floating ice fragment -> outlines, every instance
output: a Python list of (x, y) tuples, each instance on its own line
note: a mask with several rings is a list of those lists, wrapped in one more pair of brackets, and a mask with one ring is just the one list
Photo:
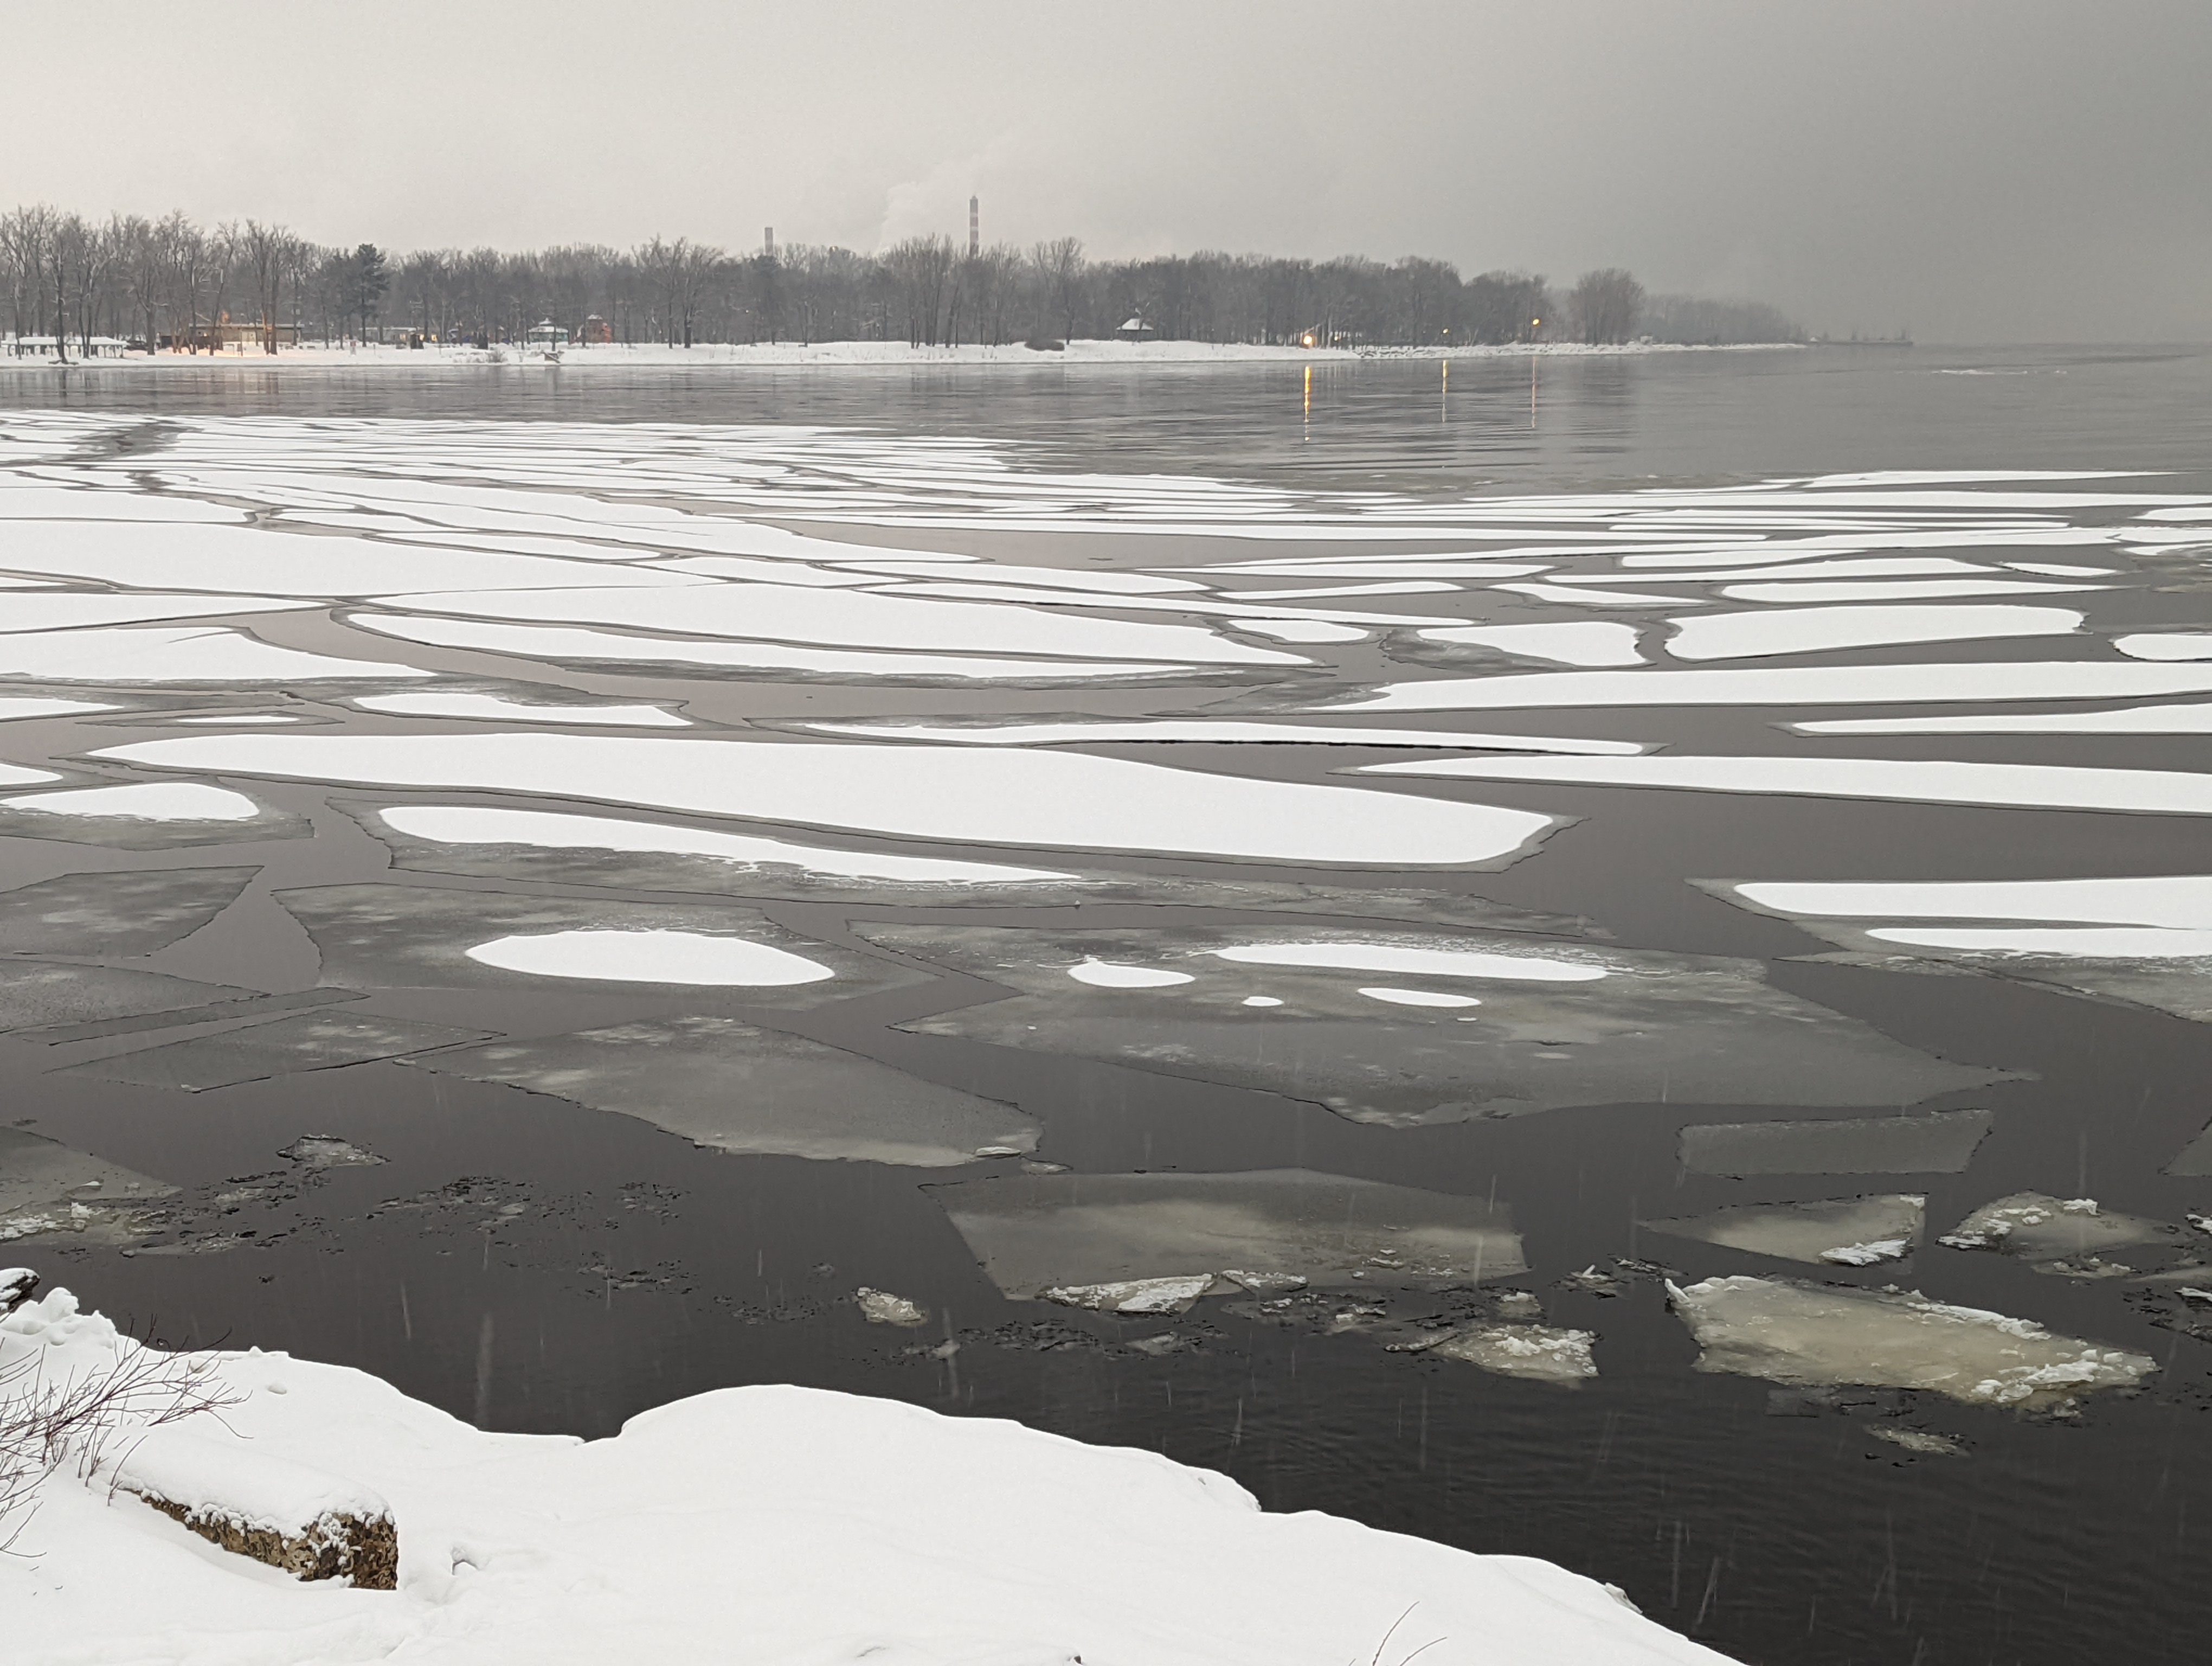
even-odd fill
[(0, 697), (0, 721), (27, 720), (56, 716), (70, 716), (123, 709), (113, 705), (66, 699), (21, 696)]
[(318, 1170), (337, 1167), (377, 1165), (385, 1163), (386, 1159), (354, 1143), (334, 1135), (320, 1134), (301, 1136), (277, 1153), (307, 1168)]
[(431, 676), (431, 672), (395, 662), (347, 660), (272, 646), (236, 630), (221, 627), (138, 627), (84, 629), (40, 634), (0, 634), (0, 676), (107, 684), (276, 683), (307, 680), (392, 679)]
[(2036, 1270), (2073, 1273), (2095, 1265), (2097, 1251), (2124, 1246), (2166, 1242), (2178, 1237), (2180, 1230), (2172, 1225), (2105, 1211), (2091, 1198), (2064, 1200), (2040, 1193), (2023, 1192), (2001, 1198), (1978, 1207), (1938, 1242), (1958, 1250), (1999, 1251), (2040, 1264)]
[(704, 986), (774, 987), (816, 982), (835, 977), (833, 969), (778, 948), (739, 939), (676, 931), (574, 930), (526, 936), (509, 935), (468, 948), (468, 957), (487, 964), (538, 976)]
[(252, 866), (227, 867), (145, 869), (68, 874), (0, 893), (0, 953), (135, 956), (153, 954), (201, 928), (235, 900), (258, 870)]
[(398, 715), (491, 721), (513, 721), (669, 727), (690, 727), (689, 721), (655, 705), (556, 705), (526, 703), (480, 692), (428, 692), (362, 696), (352, 702), (364, 709)]
[(1248, 1007), (1280, 1007), (1285, 1003), (1279, 998), (1260, 995), (1246, 996), (1240, 1004)]
[(1644, 757), (1458, 758), (1361, 766), (1356, 773), (1553, 782), (1570, 786), (1609, 786), (1994, 806), (2003, 807), (2124, 812), (2157, 814), (2212, 815), (2212, 777), (2190, 772), (1912, 759), (1749, 756)]
[(1498, 626), (1464, 626), (1423, 629), (1417, 633), (1422, 641), (1486, 647), (1513, 656), (1587, 667), (1633, 666), (1644, 662), (1638, 648), (1639, 630), (1636, 626), (1614, 622), (1580, 621)]
[(1592, 739), (1305, 725), (1257, 721), (1199, 721), (1147, 719), (1128, 721), (1092, 720), (987, 725), (884, 723), (820, 723), (805, 726), (814, 731), (878, 739), (993, 745), (1043, 745), (1084, 743), (1312, 745), (1632, 755), (1645, 750), (1638, 743)]
[(1742, 583), (1724, 587), (1721, 593), (1729, 599), (1781, 604), (1869, 603), (1923, 599), (2068, 593), (2106, 587), (2095, 585), (2054, 583), (1998, 578), (1905, 581), (1856, 581)]
[(44, 631), (166, 620), (248, 614), (299, 609), (307, 605), (302, 601), (245, 596), (42, 592), (30, 594), (10, 594), (0, 613), (0, 633)]
[(1482, 1005), (1478, 998), (1456, 994), (1387, 987), (1362, 987), (1357, 992), (1367, 998), (1400, 1006), (1443, 1008), (1461, 1008)]
[(871, 1323), (913, 1328), (926, 1323), (930, 1316), (927, 1310), (904, 1297), (861, 1286), (855, 1291), (855, 1299), (865, 1320)]
[(2135, 633), (2117, 637), (2115, 645), (2120, 652), (2139, 660), (2156, 661), (2197, 660), (2212, 659), (2212, 633)]
[(1784, 726), (1794, 732), (1810, 734), (2027, 733), (2212, 733), (2212, 702), (2137, 706), (2086, 712), (1978, 714), (1952, 716), (1814, 721)]
[(1037, 1291), (1036, 1298), (1070, 1306), (1133, 1315), (1178, 1314), (1186, 1311), (1212, 1288), (1216, 1276), (1209, 1273), (1194, 1275), (1160, 1277), (1089, 1285), (1053, 1286)]
[(1592, 1353), (1595, 1333), (1522, 1323), (1474, 1323), (1456, 1328), (1417, 1351), (1472, 1364), (1496, 1374), (1571, 1387), (1599, 1375)]
[(1608, 976), (1605, 964), (1569, 958), (1438, 949), (1410, 945), (1334, 940), (1250, 945), (1211, 951), (1218, 958), (1241, 964), (1405, 973), (1428, 976), (1568, 982), (1594, 982)]
[(240, 821), (255, 819), (261, 809), (253, 800), (238, 793), (197, 782), (161, 781), (101, 787), (75, 788), (16, 797), (0, 801), (7, 809), (64, 816), (101, 817), (152, 821)]
[(2065, 635), (2079, 629), (2085, 616), (2071, 610), (2031, 606), (1930, 606), (1809, 607), (1705, 615), (1674, 621), (1674, 633), (1666, 646), (1674, 658), (1699, 660), (1838, 651), (1846, 648), (1943, 641)]
[(1893, 1195), (1790, 1203), (1731, 1206), (1699, 1217), (1643, 1222), (1649, 1230), (1796, 1262), (1858, 1266), (1899, 1258), (1910, 1252), (1922, 1229), (1925, 1198), (1917, 1195)]
[(1389, 867), (1475, 864), (1516, 854), (1551, 830), (1554, 818), (1522, 811), (1343, 787), (1211, 774), (1090, 755), (981, 748), (734, 741), (537, 733), (392, 736), (301, 734), (193, 736), (107, 749), (99, 755), (151, 765), (380, 784), (550, 793), (966, 842), (1181, 852), (1306, 863)]
[(1123, 1287), (1164, 1280), (1188, 1288), (1184, 1304), (1203, 1294), (1217, 1273), (1249, 1289), (1258, 1281), (1298, 1280), (1340, 1290), (1383, 1267), (1409, 1283), (1453, 1283), (1516, 1275), (1527, 1268), (1506, 1205), (1304, 1170), (1223, 1173), (1015, 1175), (929, 1187), (992, 1280), (1010, 1298), (1026, 1300), (1054, 1289)]
[(2212, 691), (2212, 667), (2094, 662), (1990, 662), (1919, 665), (1564, 672), (1474, 678), (1449, 678), (1387, 684), (1339, 709), (1401, 711), (1650, 706), (1793, 706), (1853, 703), (2134, 698)]
[(1755, 1377), (1786, 1383), (1853, 1383), (1937, 1391), (1967, 1403), (2030, 1408), (2063, 1403), (2101, 1388), (2132, 1388), (2159, 1367), (2149, 1357), (2051, 1334), (2032, 1322), (1931, 1300), (1917, 1292), (1863, 1290), (1738, 1275), (1668, 1288), (1671, 1307), (1684, 1319), (1701, 1348), (1695, 1369)]
[(1961, 1173), (1991, 1124), (1992, 1112), (1976, 1109), (1860, 1119), (1796, 1120), (1735, 1124), (1692, 1124), (1680, 1130), (1680, 1161), (1690, 1172), (1740, 1177), (1761, 1174)]
[(71, 1066), (65, 1073), (197, 1092), (281, 1075), (372, 1061), (483, 1039), (485, 1032), (389, 1018), (356, 1012), (301, 1013), (222, 1033), (208, 1035)]
[(1079, 982), (1101, 988), (1127, 988), (1167, 987), (1195, 982), (1193, 975), (1163, 970), (1087, 959), (1066, 970), (1068, 976)]
[(933, 1167), (965, 1166), (981, 1147), (1033, 1151), (1039, 1130), (1011, 1106), (924, 1080), (840, 1048), (721, 1018), (693, 1016), (640, 1022), (527, 1041), (500, 1043), (428, 1055), (410, 1062), (437, 1073), (516, 1086), (606, 1112), (636, 1117), (703, 1147), (732, 1152)]
[(1317, 643), (1352, 641), (1364, 640), (1370, 632), (1352, 626), (1319, 620), (1231, 618), (1225, 622), (1238, 631), (1289, 643)]
[[(173, 1195), (176, 1187), (16, 1127), (0, 1123), (0, 1238), (27, 1236), (34, 1231), (70, 1227), (70, 1205), (91, 1205), (106, 1211), (121, 1204)], [(29, 1219), (58, 1217), (55, 1225), (30, 1226)], [(82, 1218), (73, 1224), (82, 1231), (87, 1223)]]

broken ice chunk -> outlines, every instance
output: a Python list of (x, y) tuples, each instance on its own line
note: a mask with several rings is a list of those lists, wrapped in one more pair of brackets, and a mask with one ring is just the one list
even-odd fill
[(178, 1188), (18, 1128), (0, 1124), (0, 1243), (53, 1231), (82, 1234), (100, 1242), (126, 1242), (138, 1235), (130, 1205), (173, 1195)]
[(1868, 1427), (1867, 1433), (1876, 1438), (1920, 1456), (1963, 1455), (1966, 1450), (1962, 1443), (1954, 1438), (1936, 1433), (1876, 1423)]
[(300, 1137), (277, 1153), (310, 1170), (382, 1164), (386, 1159), (339, 1137), (330, 1135), (307, 1135)]
[(1047, 1289), (1073, 1287), (1235, 1271), (1232, 1281), (1253, 1289), (1255, 1280), (1294, 1280), (1343, 1289), (1381, 1270), (1409, 1283), (1468, 1283), (1527, 1270), (1507, 1206), (1466, 1197), (1307, 1170), (1278, 1170), (1224, 1173), (1013, 1176), (929, 1187), (990, 1277), (1010, 1298), (1030, 1299)]
[(929, 1316), (928, 1310), (906, 1298), (861, 1286), (855, 1292), (856, 1301), (864, 1318), (871, 1323), (911, 1327), (926, 1323)]
[(1212, 1289), (1216, 1280), (1212, 1273), (1190, 1275), (1161, 1277), (1087, 1285), (1051, 1286), (1036, 1292), (1037, 1298), (1073, 1307), (1133, 1315), (1181, 1314)]
[(1737, 1275), (1708, 1280), (1685, 1288), (1668, 1283), (1669, 1306), (1684, 1319), (1701, 1348), (1696, 1370), (1751, 1376), (1790, 1384), (1851, 1383), (1933, 1390), (1967, 1403), (2030, 1408), (2063, 1403), (2098, 1389), (2133, 1387), (2159, 1367), (2149, 1357), (2049, 1333), (2031, 1321), (1934, 1301), (1915, 1292), (1875, 1291)]
[(1789, 1203), (1730, 1206), (1698, 1217), (1643, 1222), (1650, 1230), (1779, 1258), (1810, 1263), (1864, 1265), (1903, 1257), (1917, 1240), (1923, 1224), (1925, 1197), (1911, 1195), (1892, 1195)]
[(2112, 1270), (2097, 1258), (2097, 1251), (2128, 1245), (2161, 1243), (2179, 1237), (2178, 1226), (2122, 1213), (2105, 1213), (2094, 1199), (2063, 1200), (2040, 1193), (2024, 1192), (1996, 1200), (1975, 1210), (1938, 1242), (1958, 1250), (2000, 1251), (2037, 1264), (2035, 1270), (2094, 1277)]
[(1038, 1128), (1011, 1106), (913, 1077), (888, 1065), (821, 1043), (720, 1017), (692, 1016), (635, 1023), (527, 1041), (503, 1042), (434, 1055), (413, 1062), (438, 1073), (508, 1085), (647, 1122), (701, 1146), (726, 1152), (943, 1167), (966, 1164), (983, 1147), (1031, 1152)]
[(1475, 1323), (1457, 1328), (1419, 1351), (1463, 1361), (1498, 1374), (1571, 1386), (1599, 1375), (1592, 1354), (1595, 1333), (1519, 1323)]
[(1990, 1125), (1992, 1112), (1975, 1109), (1863, 1119), (1797, 1120), (1738, 1124), (1693, 1124), (1680, 1130), (1680, 1161), (1690, 1172), (1739, 1177), (1761, 1174), (1961, 1173)]
[(236, 899), (258, 870), (250, 866), (71, 873), (0, 894), (0, 950), (10, 953), (138, 956), (156, 952), (201, 928)]
[(1450, 993), (1378, 986), (1359, 988), (1358, 993), (1364, 997), (1394, 1005), (1420, 1007), (1447, 1008), (1463, 1008), (1482, 1005), (1479, 998)]
[(456, 1029), (352, 1012), (313, 1012), (82, 1063), (59, 1073), (197, 1092), (270, 1077), (362, 1063), (484, 1039), (486, 1031)]

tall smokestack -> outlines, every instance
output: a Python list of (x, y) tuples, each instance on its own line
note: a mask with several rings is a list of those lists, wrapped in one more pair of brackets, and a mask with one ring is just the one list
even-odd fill
[(764, 227), (763, 252), (767, 258), (773, 258), (776, 253), (773, 225)]
[(979, 199), (978, 196), (971, 195), (969, 208), (969, 254), (972, 259), (980, 252), (980, 226)]

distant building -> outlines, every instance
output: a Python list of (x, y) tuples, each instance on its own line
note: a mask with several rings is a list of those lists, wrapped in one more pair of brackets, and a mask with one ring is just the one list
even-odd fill
[(549, 319), (542, 319), (526, 331), (526, 346), (532, 350), (557, 352), (568, 345), (571, 333), (564, 327), (554, 324)]
[(215, 323), (193, 325), (162, 338), (161, 343), (173, 350), (195, 352), (245, 351), (264, 349), (272, 337), (278, 348), (298, 346), (301, 332), (296, 325), (235, 322), (225, 318)]
[(592, 345), (611, 344), (613, 340), (611, 328), (606, 320), (599, 314), (590, 314), (585, 320), (577, 339), (579, 344), (588, 346)]
[(1116, 339), (1125, 341), (1142, 341), (1153, 339), (1157, 332), (1139, 316), (1132, 316), (1122, 323), (1115, 332)]

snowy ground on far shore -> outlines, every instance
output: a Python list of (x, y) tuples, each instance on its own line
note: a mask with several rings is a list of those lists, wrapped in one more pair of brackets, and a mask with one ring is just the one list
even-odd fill
[[(230, 1666), (307, 1666), (398, 1656), (461, 1663), (656, 1661), (822, 1663), (868, 1659), (880, 1666), (1322, 1666), (1422, 1656), (1439, 1666), (1692, 1666), (1724, 1658), (1646, 1620), (1604, 1585), (1531, 1558), (1475, 1555), (1314, 1511), (1271, 1516), (1228, 1477), (1130, 1448), (1094, 1447), (995, 1420), (951, 1418), (890, 1402), (782, 1385), (718, 1390), (653, 1409), (605, 1441), (483, 1433), (362, 1371), (255, 1352), (191, 1355), (201, 1384), (220, 1383), (237, 1403), (172, 1423), (150, 1446), (187, 1434), (188, 1469), (218, 1505), (227, 1464), (255, 1479), (258, 1515), (313, 1512), (323, 1499), (381, 1496), (398, 1529), (398, 1590), (303, 1583), (208, 1543), (111, 1481), (133, 1462), (127, 1429), (89, 1474), (57, 1470), (0, 1568), (0, 1639), (11, 1663), (219, 1662)], [(30, 1365), (52, 1385), (84, 1377), (137, 1354), (139, 1347), (58, 1290), (0, 1320), (0, 1369)]]
[[(921, 363), (969, 366), (1246, 364), (1399, 359), (1616, 356), (1661, 353), (1799, 350), (1800, 344), (1704, 347), (1646, 342), (1601, 345), (1559, 342), (1457, 347), (1302, 348), (1295, 345), (1164, 340), (1074, 340), (1058, 349), (1031, 349), (1022, 344), (915, 347), (901, 342), (702, 344), (687, 347), (647, 344), (570, 346), (560, 355), (561, 368), (630, 368), (648, 366), (761, 368), (829, 366), (895, 367)], [(72, 361), (71, 368), (101, 371), (239, 365), (256, 368), (336, 367), (418, 371), (466, 365), (545, 364), (544, 354), (514, 343), (488, 349), (440, 345), (415, 350), (372, 344), (290, 347), (272, 356), (258, 350), (215, 354), (134, 353), (122, 357)], [(0, 370), (53, 368), (52, 358), (11, 357), (0, 339)]]

